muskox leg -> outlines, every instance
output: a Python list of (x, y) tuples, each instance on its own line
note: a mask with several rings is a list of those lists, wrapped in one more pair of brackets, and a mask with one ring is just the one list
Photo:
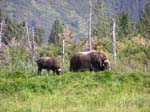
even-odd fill
[(54, 70), (53, 71), (53, 75), (59, 75), (58, 71), (56, 69)]
[(70, 68), (71, 73), (73, 71), (71, 65)]
[(49, 73), (50, 73), (50, 69), (47, 69), (47, 78)]
[(38, 68), (38, 74), (40, 77), (42, 69), (40, 68)]
[(53, 75), (57, 74), (56, 73), (56, 70), (51, 70), (53, 71)]

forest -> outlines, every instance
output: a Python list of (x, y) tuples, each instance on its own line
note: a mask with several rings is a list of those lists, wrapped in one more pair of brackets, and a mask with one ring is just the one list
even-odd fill
[[(105, 54), (109, 58), (111, 65), (111, 71), (89, 72), (70, 72), (69, 68), (70, 66), (70, 59), (75, 53), (89, 50), (89, 44), (88, 35), (84, 34), (81, 34), (64, 21), (60, 18), (56, 18), (50, 26), (52, 26), (50, 32), (47, 32), (43, 26), (34, 25), (29, 22), (27, 17), (21, 20), (15, 19), (8, 15), (0, 8), (0, 100), (0, 111), (3, 112), (131, 112), (129, 111), (138, 112), (149, 112), (150, 108), (150, 64), (150, 3), (146, 3), (138, 18), (136, 20), (131, 17), (127, 10), (119, 11), (112, 16), (108, 16), (105, 12), (103, 2), (98, 2), (93, 6), (91, 29), (91, 41), (92, 49)], [(43, 56), (57, 57), (62, 69), (61, 75), (53, 75), (52, 70), (48, 75), (46, 70), (43, 71), (41, 77), (38, 77), (37, 70), (37, 59)], [(114, 21), (116, 25), (115, 29), (117, 61), (116, 63), (114, 62), (113, 45), (113, 29)], [(64, 40), (64, 56), (63, 53), (63, 38)], [(75, 22), (72, 26), (78, 26)], [(44, 36), (48, 33), (48, 37)]]

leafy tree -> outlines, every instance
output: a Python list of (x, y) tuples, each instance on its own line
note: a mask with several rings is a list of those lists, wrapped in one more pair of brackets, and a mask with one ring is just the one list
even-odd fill
[(144, 11), (140, 17), (139, 26), (139, 30), (142, 35), (146, 38), (150, 39), (150, 3), (148, 4), (146, 4), (145, 9)]
[(6, 45), (10, 43), (9, 42), (13, 39), (11, 38), (15, 38), (17, 40), (21, 39), (23, 35), (24, 30), (22, 25), (16, 22), (17, 21), (12, 21), (11, 19), (7, 18), (6, 17), (5, 24), (3, 30), (4, 36), (3, 34), (2, 40), (3, 38), (3, 41)]
[(38, 27), (36, 27), (35, 30), (35, 40), (38, 45), (41, 45), (43, 41), (44, 31), (44, 30)]
[(126, 12), (121, 12), (123, 13), (119, 13), (117, 16), (117, 32), (119, 37), (126, 37), (130, 35), (131, 33), (131, 21), (128, 13)]
[(94, 35), (100, 38), (109, 37), (112, 29), (111, 23), (109, 22), (111, 22), (108, 16), (107, 17), (105, 13), (103, 12), (105, 12), (104, 9), (105, 11), (104, 6), (105, 4), (101, 2), (100, 2), (95, 6), (96, 10), (94, 10), (94, 15), (92, 23), (93, 21), (93, 35)]
[(51, 43), (58, 44), (59, 40), (59, 34), (63, 32), (63, 25), (60, 21), (56, 19), (53, 25), (50, 36), (49, 37), (49, 43)]

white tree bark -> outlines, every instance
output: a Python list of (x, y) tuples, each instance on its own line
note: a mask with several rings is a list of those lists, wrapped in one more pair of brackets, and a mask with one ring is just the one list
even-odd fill
[(0, 24), (0, 49), (2, 46), (2, 39), (3, 29), (3, 25), (4, 21), (2, 19), (2, 22)]
[(31, 46), (29, 34), (28, 23), (26, 19), (25, 25), (26, 29), (26, 33), (27, 43), (29, 45), (27, 45), (29, 48), (30, 50)]
[(64, 60), (65, 48), (65, 37), (63, 32), (62, 37), (62, 55), (63, 63), (64, 65)]
[(113, 19), (113, 29), (112, 42), (112, 46), (114, 59), (114, 64), (117, 65), (117, 59), (116, 46), (116, 34), (115, 36), (116, 24), (115, 19)]
[(31, 47), (32, 59), (32, 63), (34, 61), (35, 53), (35, 32), (33, 26), (32, 29), (32, 34)]
[(65, 58), (65, 36), (63, 32), (62, 35), (62, 72), (64, 72), (64, 68)]
[(89, 0), (89, 26), (88, 24), (89, 28), (88, 34), (89, 44), (89, 50), (93, 49), (92, 48), (91, 41), (91, 33), (92, 19), (92, 4), (91, 0)]

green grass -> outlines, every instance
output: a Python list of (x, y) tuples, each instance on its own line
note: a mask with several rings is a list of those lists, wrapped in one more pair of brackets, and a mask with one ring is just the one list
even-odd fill
[(63, 75), (59, 76), (54, 76), (50, 74), (48, 77), (44, 74), (40, 77), (37, 76), (36, 72), (32, 71), (8, 70), (2, 69), (0, 72), (0, 112), (150, 112), (150, 75), (147, 73), (126, 73), (106, 72), (102, 72), (92, 73), (88, 72), (80, 73), (67, 73)]

